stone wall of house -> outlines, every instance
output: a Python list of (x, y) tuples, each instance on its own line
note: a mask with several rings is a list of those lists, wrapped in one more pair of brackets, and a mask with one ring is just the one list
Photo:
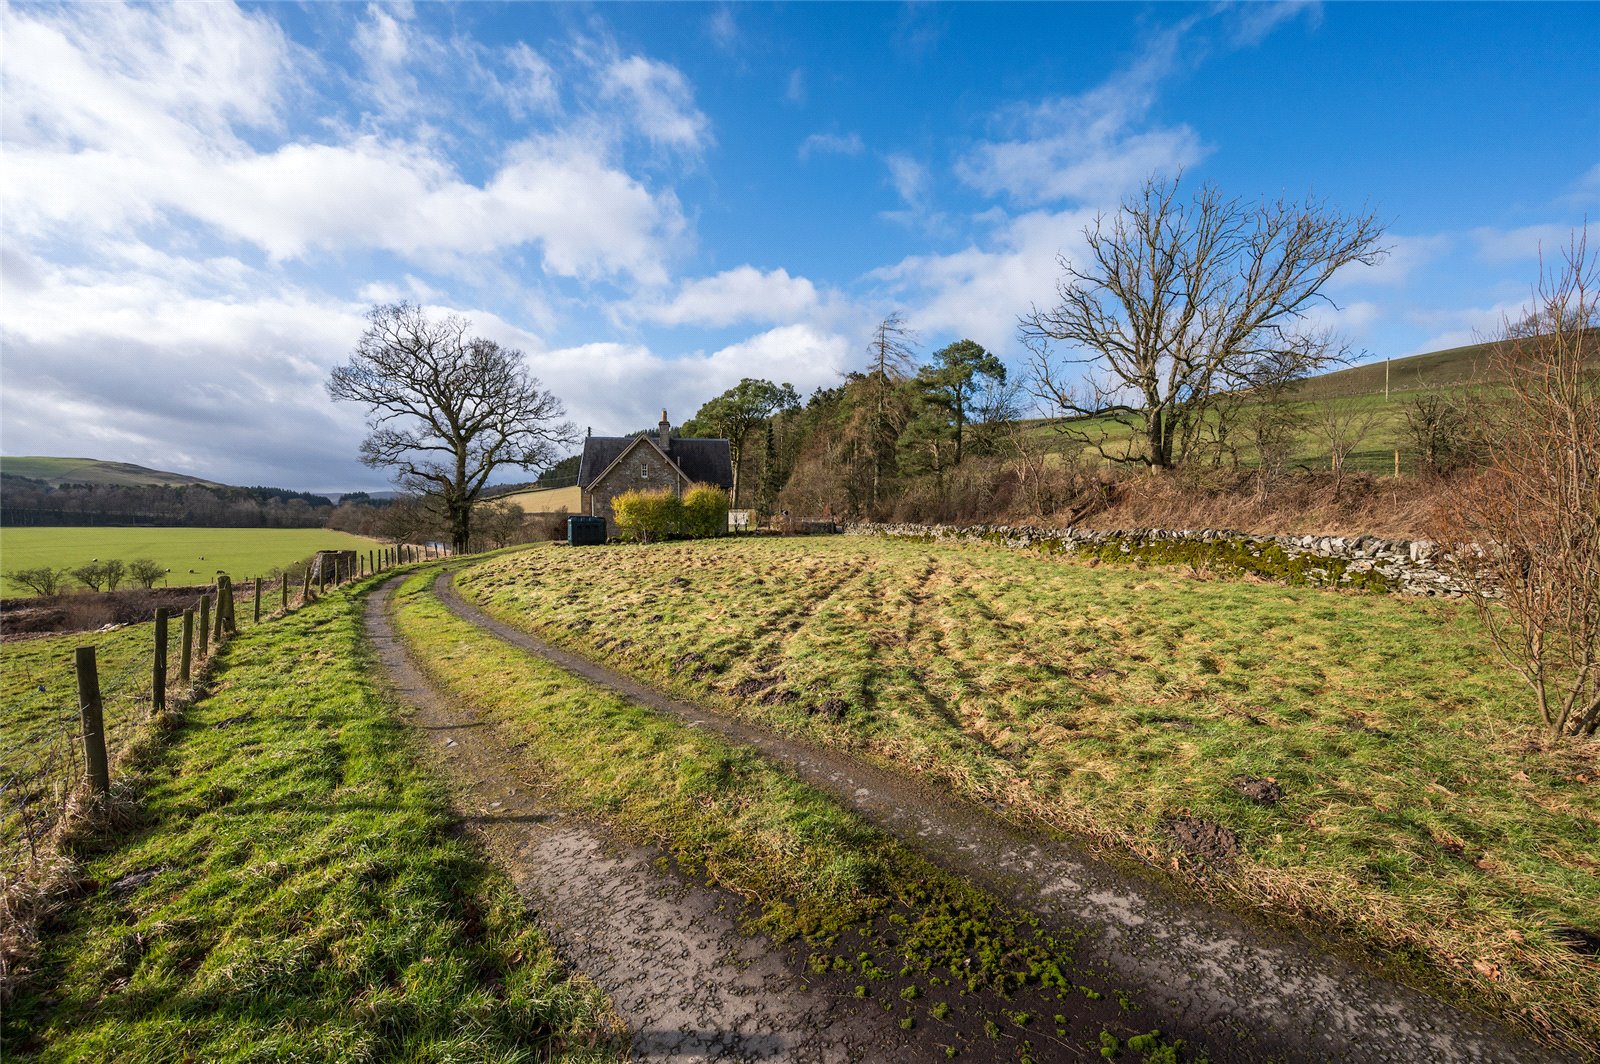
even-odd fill
[(1253, 574), (1294, 584), (1357, 588), (1417, 595), (1459, 597), (1466, 589), (1438, 563), (1438, 546), (1430, 541), (1393, 540), (1374, 536), (1260, 536), (1224, 529), (1177, 530), (1167, 529), (1138, 529), (1103, 531), (1079, 528), (1056, 529), (1005, 525), (924, 525), (860, 523), (846, 526), (846, 533), (912, 538), (927, 542), (948, 541), (978, 542), (1047, 554), (1080, 553), (1106, 560), (1186, 565), (1213, 570)]
[(591, 484), (587, 491), (590, 500), (585, 512), (607, 518), (609, 531), (615, 533), (613, 501), (617, 496), (630, 491), (651, 491), (672, 490), (681, 494), (678, 474), (669, 464), (663, 461), (659, 452), (647, 446), (640, 446), (627, 453), (610, 473)]

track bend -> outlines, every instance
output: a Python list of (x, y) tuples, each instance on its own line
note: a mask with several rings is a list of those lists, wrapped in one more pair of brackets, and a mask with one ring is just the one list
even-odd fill
[(843, 752), (813, 747), (715, 711), (673, 699), (627, 676), (561, 649), (490, 617), (460, 596), (446, 571), (434, 583), (434, 592), (455, 615), (514, 645), (656, 710), (764, 753), (958, 876), (968, 878), (1060, 931), (1089, 930), (1079, 956), (1105, 971), (1161, 1017), (1163, 1031), (1209, 1049), (1213, 1060), (1387, 1062), (1501, 1062), (1527, 1064), (1565, 1059), (1488, 1020), (1465, 1012), (1329, 954), (1304, 938), (1252, 923), (1118, 870), (1062, 841), (1027, 835), (983, 810)]
[(805, 975), (798, 958), (771, 950), (736, 927), (739, 899), (658, 869), (655, 852), (616, 844), (597, 827), (563, 815), (514, 773), (520, 759), (474, 711), (439, 692), (410, 660), (388, 617), (389, 600), (397, 581), (389, 581), (368, 599), (366, 629), (396, 696), (413, 711), (411, 719), (454, 784), (465, 819), (497, 855), (565, 958), (607, 992), (629, 1030), (635, 1060), (832, 1062), (931, 1059), (944, 1055), (925, 1032), (900, 1030), (889, 1016)]

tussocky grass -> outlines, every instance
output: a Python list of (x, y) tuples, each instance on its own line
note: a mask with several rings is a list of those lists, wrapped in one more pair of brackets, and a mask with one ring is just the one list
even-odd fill
[[(1510, 1018), (1570, 1048), (1600, 1043), (1600, 788), (1600, 745), (1547, 748), (1532, 725), (1519, 684), (1489, 655), (1476, 619), (1466, 604), (1327, 592), (1050, 558), (979, 546), (851, 538), (750, 539), (577, 550), (544, 546), (484, 562), (457, 577), (462, 592), (495, 616), (665, 688), (785, 732), (865, 753), (1030, 822), (1096, 841), (1108, 854), (1136, 856), (1234, 904), (1264, 911), (1358, 950), (1396, 973)], [(1178, 849), (1169, 827), (1179, 816), (1203, 819), (1235, 831), (1241, 852), (1232, 864), (1203, 863)], [(1281, 802), (1260, 804), (1239, 791), (1241, 782), (1266, 779), (1283, 789)]]
[(224, 649), (211, 675), (209, 695), (196, 703), (141, 770), (137, 799), (117, 831), (77, 841), (77, 896), (44, 930), (33, 969), (5, 1010), (3, 1035), (6, 1057), (49, 1061), (294, 1060), (605, 1060), (615, 1019), (597, 988), (566, 973), (510, 885), (457, 833), (446, 793), (417, 762), (408, 728), (373, 685), (359, 590), (335, 592), (292, 615), (247, 630)]
[(936, 868), (832, 799), (751, 751), (664, 717), (508, 644), (450, 613), (428, 588), (434, 575), (426, 571), (407, 580), (394, 597), (395, 628), (433, 683), (470, 704), (519, 743), (534, 779), (564, 807), (598, 818), (630, 840), (664, 849), (680, 868), (746, 899), (745, 927), (781, 943), (801, 943), (811, 971), (858, 978), (857, 996), (874, 998), (904, 1026), (937, 1023), (951, 1053), (978, 1052), (1027, 1060), (1048, 1049), (1095, 1053), (1106, 1037), (1143, 1039), (1145, 1059), (1177, 1062), (1183, 1045), (1131, 1027), (1110, 1000), (1132, 998), (1075, 982), (1071, 960), (1073, 937), (1049, 933), (981, 890)]

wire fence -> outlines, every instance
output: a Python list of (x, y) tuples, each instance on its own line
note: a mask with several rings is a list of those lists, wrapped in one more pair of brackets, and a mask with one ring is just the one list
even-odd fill
[[(306, 565), (297, 583), (284, 574), (275, 579), (257, 578), (236, 586), (224, 574), (187, 609), (159, 611), (157, 620), (104, 631), (51, 636), (6, 646), (3, 672), (5, 706), (0, 721), (0, 888), (28, 874), (52, 855), (54, 833), (76, 803), (97, 798), (96, 760), (106, 766), (101, 781), (116, 780), (132, 748), (162, 709), (191, 694), (209, 663), (232, 636), (303, 607), (333, 588), (397, 566), (444, 556), (449, 552), (436, 547), (404, 545), (368, 551), (323, 552)], [(86, 659), (79, 648), (91, 648)]]

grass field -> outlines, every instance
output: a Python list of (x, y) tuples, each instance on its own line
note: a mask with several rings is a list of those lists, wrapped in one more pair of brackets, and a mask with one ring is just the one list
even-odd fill
[(92, 459), (36, 456), (0, 456), (0, 473), (25, 477), (57, 485), (68, 483), (124, 486), (147, 485), (181, 486), (190, 484), (215, 486), (215, 482), (187, 475), (152, 469), (128, 463)]
[[(1075, 1022), (1077, 1042), (1069, 1038), (1067, 1015), (1086, 1012), (1104, 997), (1132, 1000), (1114, 989), (1093, 990), (1069, 979), (1072, 936), (1050, 935), (986, 894), (937, 868), (765, 758), (582, 681), (547, 661), (516, 649), (451, 614), (429, 593), (432, 571), (412, 577), (396, 596), (396, 625), (416, 659), (446, 691), (485, 711), (488, 719), (515, 739), (529, 761), (520, 778), (536, 780), (564, 806), (599, 819), (640, 844), (664, 847), (683, 868), (751, 901), (746, 926), (779, 942), (804, 941), (811, 970), (841, 972), (861, 981), (857, 996), (871, 996), (905, 1025), (935, 1024), (964, 1058), (1029, 1060), (1052, 1037), (1043, 1016), (1056, 1016), (1056, 1035), (1083, 1057), (1096, 1056), (1104, 1034), (1146, 1037), (1150, 1060), (1176, 1061), (1184, 1056), (1154, 1033), (1130, 1028), (1096, 1008), (1091, 1027)], [(952, 1000), (959, 1006), (978, 992), (1015, 1002), (1015, 1008), (990, 1009), (960, 1032), (946, 1021)]]
[(83, 892), (48, 928), (31, 977), (3, 1011), (6, 1056), (47, 1061), (302, 1060), (526, 1061), (612, 1059), (601, 1042), (612, 1028), (608, 1003), (591, 984), (568, 976), (512, 888), (460, 835), (444, 788), (414, 758), (413, 739), (394, 706), (375, 691), (358, 596), (338, 592), (290, 616), (244, 633), (226, 649), (209, 697), (193, 706), (145, 773), (130, 823), (79, 850)]
[[(126, 743), (149, 712), (155, 624), (148, 622), (102, 631), (77, 632), (0, 643), (0, 781), (7, 787), (0, 801), (0, 870), (11, 867), (19, 852), (19, 801), (45, 804), (33, 807), (34, 815), (50, 809), (58, 785), (82, 773), (75, 651), (82, 646), (95, 646), (108, 749), (114, 765)], [(181, 613), (173, 617), (169, 629), (169, 699), (179, 692)], [(242, 597), (236, 608), (236, 621), (242, 633), (254, 627), (249, 597)], [(264, 594), (262, 625), (270, 622), (280, 603), (275, 588)], [(198, 641), (193, 666), (199, 670)]]
[[(199, 584), (212, 581), (219, 570), (240, 581), (308, 557), (320, 549), (373, 549), (378, 542), (346, 533), (321, 529), (157, 528), (144, 527), (0, 527), (0, 570), (7, 574), (17, 570), (46, 565), (69, 569), (94, 560), (150, 558), (171, 571), (166, 581), (172, 585)], [(9, 596), (31, 594), (8, 578), (0, 582), (0, 593)]]
[[(1600, 972), (1591, 953), (1600, 936), (1600, 751), (1591, 745), (1546, 750), (1538, 740), (1521, 687), (1488, 654), (1470, 606), (1314, 591), (1042, 558), (996, 549), (849, 538), (826, 540), (749, 540), (586, 550), (541, 547), (482, 564), (459, 577), (464, 591), (496, 615), (666, 687), (816, 740), (859, 749), (1022, 817), (1179, 870), (1199, 886), (1312, 928), (1337, 931), (1405, 969), (1584, 1045), (1600, 1039)], [(1177, 815), (1204, 818), (1236, 832), (1243, 852), (1233, 867), (1198, 867), (1177, 852), (1167, 826)], [(1255, 802), (1238, 789), (1244, 780), (1275, 781), (1282, 801)]]

